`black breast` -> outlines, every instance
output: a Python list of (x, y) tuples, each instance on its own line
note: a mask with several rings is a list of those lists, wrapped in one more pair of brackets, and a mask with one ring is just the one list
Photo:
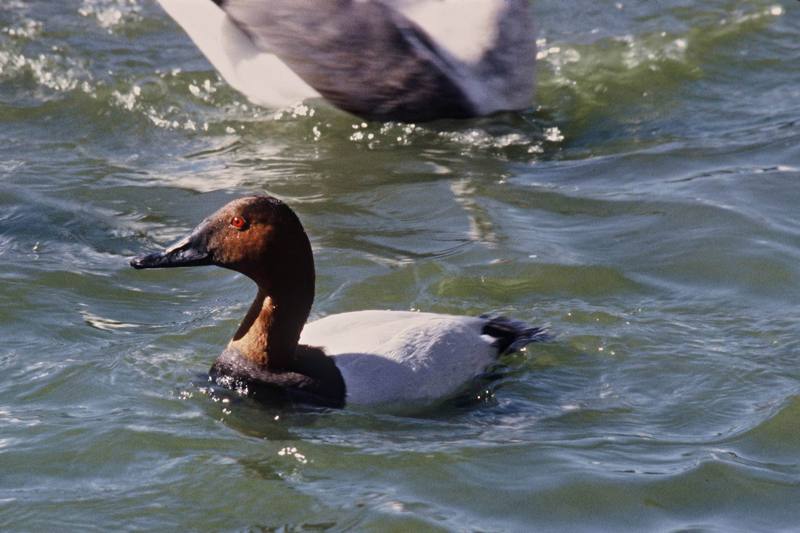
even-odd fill
[(344, 407), (346, 393), (344, 381), (333, 360), (325, 355), (321, 349), (299, 345), (291, 368), (280, 372), (269, 371), (251, 363), (234, 350), (226, 350), (215, 362), (208, 373), (218, 385), (228, 388), (246, 391), (247, 395), (261, 402), (273, 405), (285, 403), (300, 403), (339, 408)]

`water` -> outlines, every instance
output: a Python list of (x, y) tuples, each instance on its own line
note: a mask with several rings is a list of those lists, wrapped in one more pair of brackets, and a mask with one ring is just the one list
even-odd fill
[[(535, 111), (436, 125), (367, 124), (317, 103), (279, 111), (255, 108), (224, 84), (185, 37), (149, 0), (4, 1), (0, 16), (0, 388), (0, 530), (150, 530), (761, 531), (795, 530), (800, 516), (800, 365), (800, 242), (799, 23), (796, 1), (534, 2), (539, 17), (540, 79)], [(416, 309), (469, 314), (493, 311), (551, 327), (558, 339), (502, 359), (497, 380), (480, 383), (466, 396), (414, 413), (286, 411), (266, 408), (204, 388), (203, 374), (234, 330), (254, 291), (248, 280), (227, 271), (208, 269), (137, 272), (127, 267), (127, 257), (169, 243), (232, 197), (261, 192), (276, 194), (294, 206), (312, 237), (319, 273), (314, 316), (366, 308)]]

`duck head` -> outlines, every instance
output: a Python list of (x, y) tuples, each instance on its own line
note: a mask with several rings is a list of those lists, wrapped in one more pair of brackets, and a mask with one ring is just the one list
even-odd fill
[(253, 196), (235, 200), (227, 204), (204, 220), (186, 236), (162, 251), (133, 258), (130, 263), (135, 269), (163, 268), (214, 265), (234, 270), (250, 277), (262, 288), (273, 288), (277, 282), (291, 282), (282, 278), (289, 273), (300, 271), (307, 275), (310, 269), (313, 277), (313, 258), (308, 238), (297, 216), (286, 204), (271, 196)]
[(252, 361), (268, 365), (267, 352), (271, 351), (272, 364), (276, 365), (291, 358), (313, 302), (315, 281), (313, 257), (309, 240), (297, 216), (286, 204), (271, 196), (252, 196), (232, 201), (204, 220), (185, 237), (162, 251), (135, 257), (130, 262), (131, 266), (138, 269), (182, 267), (213, 265), (235, 270), (251, 278), (258, 285), (259, 291), (251, 309), (229, 346), (235, 348)]

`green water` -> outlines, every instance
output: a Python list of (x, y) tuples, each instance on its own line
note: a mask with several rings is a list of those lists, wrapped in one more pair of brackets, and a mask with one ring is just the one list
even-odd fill
[[(800, 186), (800, 5), (795, 1), (534, 2), (539, 28), (539, 86), (535, 108), (525, 113), (434, 125), (366, 124), (317, 102), (277, 112), (254, 107), (224, 84), (180, 30), (149, 0), (4, 1), (0, 13), (0, 339), (0, 530), (623, 531), (790, 531), (800, 522), (800, 339)], [(249, 281), (228, 271), (205, 269), (137, 272), (126, 266), (129, 256), (170, 243), (232, 197), (267, 191), (295, 208), (312, 238), (319, 273), (313, 317), (366, 308), (414, 309), (465, 314), (496, 312), (550, 327), (557, 339), (502, 359), (495, 380), (477, 383), (471, 393), (415, 413), (287, 411), (262, 407), (206, 388), (204, 373), (235, 329), (255, 291)]]

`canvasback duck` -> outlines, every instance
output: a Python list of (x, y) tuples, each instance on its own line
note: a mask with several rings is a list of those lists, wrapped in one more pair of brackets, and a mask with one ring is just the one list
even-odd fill
[(233, 269), (251, 278), (258, 286), (257, 295), (236, 333), (210, 370), (210, 377), (222, 386), (243, 390), (261, 401), (290, 400), (331, 406), (423, 403), (451, 395), (482, 372), (501, 354), (545, 338), (546, 332), (505, 318), (470, 317), (406, 311), (361, 311), (336, 314), (306, 324), (314, 296), (315, 274), (311, 245), (297, 215), (284, 203), (268, 195), (235, 199), (199, 224), (190, 234), (163, 251), (133, 258), (130, 263), (136, 269), (212, 265)]
[(180, 25), (227, 82), (253, 102), (268, 107), (281, 107), (319, 95), (342, 110), (367, 119), (415, 122), (446, 118), (465, 118), (530, 107), (533, 94), (536, 48), (529, 0), (158, 0), (167, 13)]

